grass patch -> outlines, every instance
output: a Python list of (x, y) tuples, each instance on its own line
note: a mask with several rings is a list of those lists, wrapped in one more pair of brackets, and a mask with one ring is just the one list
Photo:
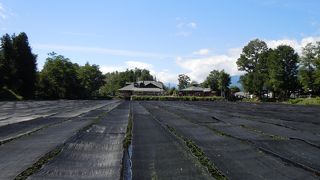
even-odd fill
[(288, 140), (289, 138), (277, 135), (269, 134), (264, 132), (260, 130), (255, 129), (244, 125), (240, 125), (241, 128), (245, 128), (247, 129), (263, 135), (268, 136), (274, 140)]
[(15, 101), (19, 100), (23, 100), (23, 97), (17, 94), (13, 91), (10, 89), (6, 87), (2, 87), (1, 89), (0, 87), (0, 100)]
[(131, 103), (130, 106), (130, 110), (128, 124), (127, 126), (125, 139), (123, 141), (123, 145), (124, 149), (127, 149), (131, 143), (132, 139), (132, 127), (133, 123), (132, 110)]
[(204, 97), (192, 96), (139, 96), (133, 95), (135, 96), (131, 96), (131, 100), (151, 101), (213, 101), (224, 100), (224, 98), (219, 96), (208, 96)]
[(15, 180), (24, 180), (26, 179), (35, 172), (40, 169), (43, 165), (47, 163), (51, 160), (62, 151), (62, 147), (64, 146), (61, 146), (57, 147), (53, 150), (46, 154), (42, 157), (34, 164), (30, 167), (25, 170), (15, 177)]
[(177, 136), (178, 137), (182, 139), (191, 152), (198, 160), (202, 166), (206, 167), (211, 176), (218, 180), (226, 180), (227, 178), (210, 160), (202, 150), (202, 149), (197, 146), (193, 141), (180, 135), (176, 132), (175, 128), (171, 127), (168, 125), (166, 125), (170, 132), (171, 132)]
[(304, 105), (320, 105), (320, 97), (317, 97), (313, 98), (302, 98), (290, 99), (287, 101), (283, 103), (291, 104)]

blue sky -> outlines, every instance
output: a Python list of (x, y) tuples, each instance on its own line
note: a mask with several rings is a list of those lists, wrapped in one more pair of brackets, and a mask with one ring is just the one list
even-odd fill
[(178, 0), (160, 0), (156, 1), (138, 0), (93, 0), (89, 1), (79, 0), (56, 0), (52, 1), (34, 0), (0, 0), (0, 34), (27, 32), (34, 53), (38, 55), (38, 69), (42, 68), (48, 53), (54, 51), (69, 58), (74, 62), (81, 64), (87, 62), (100, 65), (101, 70), (105, 72), (137, 67), (142, 68), (148, 68), (160, 81), (175, 83), (179, 73), (187, 73), (193, 80), (202, 81), (209, 72), (214, 69), (224, 69), (233, 76), (243, 73), (238, 71), (235, 62), (241, 52), (241, 48), (251, 40), (257, 38), (265, 40), (271, 48), (281, 44), (288, 44), (292, 46), (300, 53), (302, 46), (309, 42), (314, 42), (320, 40), (320, 0), (314, 0), (190, 0), (186, 1)]

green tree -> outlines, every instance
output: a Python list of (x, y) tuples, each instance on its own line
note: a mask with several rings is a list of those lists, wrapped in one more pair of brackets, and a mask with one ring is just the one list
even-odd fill
[(173, 96), (177, 95), (177, 89), (175, 87), (171, 87), (168, 91), (168, 95), (175, 95)]
[(223, 70), (219, 72), (218, 86), (220, 90), (221, 96), (225, 96), (227, 91), (230, 89), (228, 88), (231, 82), (231, 78), (230, 75)]
[(141, 71), (141, 75), (136, 77), (138, 77), (138, 80), (143, 81), (150, 81), (154, 80), (153, 76), (151, 75), (149, 70), (144, 69)]
[(102, 96), (115, 96), (120, 88), (123, 87), (120, 78), (120, 73), (116, 71), (117, 72), (113, 72), (105, 74), (105, 83), (99, 90), (99, 94)]
[(230, 91), (232, 94), (236, 94), (234, 93), (240, 92), (240, 88), (237, 86), (232, 86), (230, 87)]
[(36, 75), (37, 67), (36, 60), (37, 56), (33, 54), (31, 48), (29, 44), (27, 35), (25, 33), (21, 33), (17, 36), (13, 36), (13, 45), (14, 49), (15, 57), (16, 81), (18, 81), (18, 85), (17, 88), (18, 94), (22, 95), (23, 97), (28, 99), (32, 99), (34, 96), (36, 84)]
[(305, 92), (309, 92), (310, 90), (313, 94), (316, 90), (315, 83), (316, 82), (315, 78), (316, 71), (316, 67), (315, 65), (317, 52), (316, 51), (316, 47), (314, 44), (310, 43), (304, 47), (302, 51), (302, 55), (300, 59), (299, 78), (299, 80)]
[(190, 81), (191, 81), (190, 77), (184, 74), (179, 74), (178, 77), (178, 82), (179, 82), (178, 86), (179, 90), (185, 89), (186, 88), (190, 85)]
[(98, 95), (98, 91), (101, 86), (103, 85), (104, 81), (104, 77), (99, 69), (99, 66), (97, 65), (91, 65), (87, 62), (84, 66), (79, 67), (77, 70), (78, 77), (80, 82), (80, 85), (83, 90), (82, 92), (81, 90), (81, 97), (84, 98), (90, 98)]
[(212, 70), (206, 78), (205, 80), (202, 84), (201, 83), (202, 87), (206, 88), (208, 87), (212, 89), (210, 90), (216, 91), (220, 91), (218, 84), (220, 73), (218, 70), (213, 70), (213, 72)]
[(246, 90), (252, 93), (259, 95), (261, 95), (262, 90), (265, 88), (268, 76), (267, 62), (268, 52), (269, 50), (266, 43), (265, 42), (258, 39), (257, 39), (250, 41), (243, 49), (242, 53), (237, 61), (238, 68), (240, 71), (244, 71), (247, 73), (246, 74), (240, 77), (240, 81), (245, 89)]
[(14, 55), (14, 51), (12, 38), (7, 34), (6, 34), (1, 38), (0, 61), (0, 85), (1, 87), (5, 86), (13, 90), (16, 90), (15, 86), (16, 82), (15, 83), (16, 75), (16, 71)]
[(285, 45), (279, 45), (275, 50), (271, 50), (269, 54), (268, 63), (269, 76), (268, 85), (271, 91), (280, 95), (280, 97), (284, 97), (286, 98), (290, 96), (290, 92), (292, 92), (296, 90), (298, 86), (297, 77), (298, 61), (299, 57), (298, 55), (292, 47)]
[(57, 55), (56, 53), (49, 53), (49, 57), (47, 58), (44, 66), (40, 74), (40, 86), (41, 90), (40, 95), (46, 98), (55, 99), (78, 99), (81, 89), (80, 82), (77, 76), (77, 69), (80, 67), (76, 64), (74, 64), (68, 59), (61, 55)]
[(123, 72), (113, 72), (105, 74), (105, 83), (99, 90), (99, 94), (102, 96), (113, 96), (117, 95), (119, 89), (124, 86), (126, 85), (126, 83), (132, 82), (153, 80), (154, 79), (149, 70), (136, 68), (133, 70), (127, 70)]
[(226, 92), (229, 90), (228, 86), (229, 86), (231, 82), (231, 78), (230, 75), (223, 70), (219, 71), (218, 70), (215, 70), (211, 71), (205, 80), (201, 85), (201, 86), (206, 88), (207, 87), (211, 88), (211, 90), (218, 92), (221, 96), (225, 96)]
[(314, 63), (313, 63), (315, 67), (314, 80), (315, 93), (316, 95), (320, 95), (320, 41), (318, 41), (317, 43), (316, 41), (315, 50), (315, 54), (316, 54), (315, 56)]

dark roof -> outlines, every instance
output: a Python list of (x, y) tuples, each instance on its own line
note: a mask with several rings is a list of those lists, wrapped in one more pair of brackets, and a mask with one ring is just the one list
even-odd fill
[(139, 81), (136, 83), (143, 83), (145, 87), (146, 86), (150, 84), (152, 84), (159, 88), (163, 89), (163, 84), (161, 82), (153, 81)]
[[(130, 84), (118, 90), (121, 91), (127, 91), (144, 92), (162, 92), (164, 91), (163, 86), (164, 85), (160, 82), (152, 81), (139, 81), (135, 83), (127, 83), (125, 84)], [(145, 87), (151, 84), (155, 86), (155, 88)]]
[(181, 90), (179, 91), (192, 92), (209, 92), (212, 90), (209, 88), (204, 88), (196, 86), (191, 86), (189, 87)]

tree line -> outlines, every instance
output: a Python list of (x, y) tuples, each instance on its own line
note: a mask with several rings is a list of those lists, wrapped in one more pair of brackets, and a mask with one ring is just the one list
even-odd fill
[[(105, 74), (101, 72), (98, 65), (86, 63), (82, 66), (61, 55), (54, 53), (49, 53), (45, 63), (41, 71), (37, 71), (37, 56), (32, 51), (26, 33), (10, 35), (6, 34), (1, 37), (0, 52), (0, 98), (4, 99), (12, 94), (27, 99), (88, 99), (115, 96), (118, 94), (118, 89), (126, 85), (126, 82), (130, 82), (152, 80), (157, 80), (151, 75), (149, 70), (136, 68), (122, 72), (117, 71)], [(240, 56), (236, 62), (239, 70), (246, 72), (240, 77), (240, 81), (244, 90), (261, 98), (269, 92), (272, 92), (274, 98), (287, 99), (293, 94), (308, 94), (320, 96), (320, 42), (310, 43), (303, 47), (301, 56), (291, 47), (287, 45), (281, 45), (273, 49), (268, 47), (264, 41), (256, 39), (251, 41), (244, 47)], [(225, 96), (241, 90), (237, 87), (230, 87), (231, 79), (230, 75), (223, 70), (213, 70), (208, 75), (204, 81), (200, 83), (193, 81), (185, 74), (178, 75), (178, 89), (180, 90), (188, 87), (192, 85), (198, 85), (205, 88), (210, 88), (218, 95)], [(177, 94), (177, 89), (175, 87), (168, 89), (168, 94)]]
[(273, 92), (273, 98), (285, 99), (294, 94), (303, 94), (320, 95), (320, 42), (310, 43), (303, 47), (301, 57), (298, 54), (291, 46), (285, 45), (281, 45), (273, 49), (268, 47), (264, 41), (257, 39), (251, 41), (244, 47), (240, 56), (237, 61), (238, 70), (246, 72), (240, 77), (240, 81), (245, 91), (256, 95), (261, 98), (268, 92)]
[(18, 36), (14, 34), (11, 36), (7, 34), (1, 37), (0, 54), (0, 99), (14, 99), (21, 96), (24, 99), (84, 99), (103, 98), (116, 95), (118, 89), (124, 86), (126, 82), (133, 82), (139, 80), (154, 80), (154, 77), (150, 74), (149, 70), (141, 69), (127, 70), (123, 72), (118, 72), (108, 73), (104, 75), (100, 70), (98, 65), (86, 63), (83, 67), (76, 63), (72, 63), (70, 59), (52, 52), (48, 54), (48, 57), (41, 71), (37, 71), (37, 55), (33, 54), (26, 34), (21, 32)]

